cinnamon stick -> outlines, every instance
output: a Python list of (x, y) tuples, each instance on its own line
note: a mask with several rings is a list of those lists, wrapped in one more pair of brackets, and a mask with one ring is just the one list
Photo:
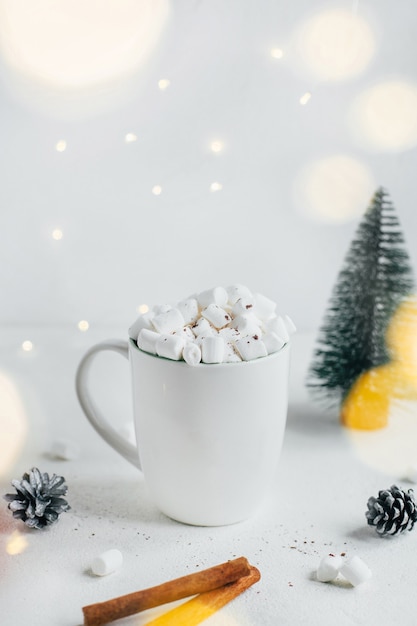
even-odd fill
[(172, 580), (150, 588), (132, 593), (107, 601), (90, 605), (83, 607), (84, 621), (84, 626), (99, 626), (130, 615), (171, 602), (210, 591), (249, 575), (251, 571), (249, 563), (245, 557), (241, 557), (222, 564)]
[(255, 583), (259, 581), (261, 576), (259, 570), (251, 565), (249, 575), (241, 578), (234, 582), (208, 592), (202, 593), (145, 624), (145, 626), (197, 626), (202, 622), (239, 595)]

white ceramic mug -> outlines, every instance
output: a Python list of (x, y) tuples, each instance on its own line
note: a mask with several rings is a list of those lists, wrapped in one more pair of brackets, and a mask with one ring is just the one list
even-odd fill
[[(89, 421), (101, 436), (118, 452), (142, 471), (151, 497), (160, 510), (173, 519), (193, 525), (212, 526), (231, 524), (247, 519), (256, 511), (270, 490), (280, 455), (287, 415), (289, 359), (290, 347), (287, 343), (279, 352), (251, 361), (234, 363), (189, 365), (182, 361), (174, 361), (144, 353), (131, 338), (128, 343), (120, 340), (108, 340), (94, 346), (86, 353), (77, 370), (76, 387), (79, 401)], [(135, 428), (138, 447), (134, 446), (118, 434), (96, 407), (88, 388), (88, 372), (95, 356), (105, 350), (115, 351), (129, 359), (131, 365)]]

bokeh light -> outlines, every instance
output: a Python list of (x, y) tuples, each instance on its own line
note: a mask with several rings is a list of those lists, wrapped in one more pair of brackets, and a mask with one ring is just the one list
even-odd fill
[(270, 51), (270, 56), (274, 59), (280, 60), (283, 56), (283, 50), (280, 48), (272, 48)]
[(170, 0), (108, 0), (98, 3), (81, 0), (54, 0), (32, 0), (28, 3), (24, 0), (0, 0), (0, 49), (5, 59), (14, 70), (39, 82), (61, 88), (81, 88), (104, 83), (132, 73), (144, 62), (159, 40), (170, 13)]
[(294, 190), (296, 204), (301, 213), (314, 219), (327, 222), (345, 222), (356, 218), (365, 211), (376, 185), (371, 174), (366, 166), (357, 160), (345, 155), (337, 155), (315, 161), (306, 167), (297, 178)]
[(218, 140), (211, 141), (210, 148), (213, 153), (219, 153), (223, 151), (224, 147), (224, 145), (222, 141)]
[(409, 82), (398, 80), (394, 81), (386, 81), (373, 86), (358, 96), (352, 105), (350, 117), (350, 125), (353, 133), (359, 142), (369, 148), (385, 151), (399, 151), (411, 148), (417, 145), (417, 87)]
[(57, 241), (61, 240), (63, 237), (63, 232), (61, 229), (57, 228), (53, 230), (51, 234), (52, 238)]
[(167, 79), (160, 79), (158, 82), (158, 86), (161, 91), (162, 91), (166, 90), (169, 86), (170, 85), (170, 81)]
[(7, 375), (0, 372), (0, 431), (1, 435), (0, 440), (0, 477), (8, 473), (16, 460), (23, 446), (26, 437), (27, 429), (27, 419), (24, 408), (17, 389), (13, 383)]
[(137, 141), (137, 137), (136, 134), (132, 133), (127, 133), (125, 136), (125, 143), (133, 143)]
[(375, 52), (375, 39), (371, 27), (365, 19), (345, 9), (329, 9), (314, 15), (303, 23), (297, 32), (296, 39), (296, 46), (303, 63), (316, 77), (323, 80), (338, 81), (348, 79), (361, 73), (369, 64)]
[(147, 313), (150, 309), (149, 305), (145, 304), (140, 304), (139, 306), (138, 304), (137, 311), (138, 313), (143, 314)]
[(6, 545), (6, 550), (7, 554), (12, 555), (16, 555), (22, 553), (28, 546), (28, 541), (26, 537), (19, 531), (15, 529), (7, 540)]
[(311, 98), (311, 94), (310, 92), (306, 92), (301, 96), (299, 101), (302, 106), (303, 104), (303, 106), (307, 104)]
[(60, 140), (56, 143), (55, 148), (57, 152), (63, 152), (66, 150), (67, 146), (67, 142), (64, 140)]

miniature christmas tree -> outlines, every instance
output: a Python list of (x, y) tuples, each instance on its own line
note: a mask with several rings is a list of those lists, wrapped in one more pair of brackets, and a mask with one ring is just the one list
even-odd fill
[(375, 193), (352, 242), (332, 294), (319, 335), (307, 382), (308, 386), (329, 400), (344, 403), (353, 386), (361, 376), (368, 375), (362, 382), (361, 392), (364, 384), (375, 402), (380, 402), (379, 412), (386, 405), (386, 397), (381, 393), (391, 379), (392, 368), (388, 367), (393, 357), (385, 339), (390, 322), (400, 303), (411, 296), (414, 290), (414, 281), (408, 254), (405, 248), (404, 239), (394, 207), (384, 189), (380, 188)]

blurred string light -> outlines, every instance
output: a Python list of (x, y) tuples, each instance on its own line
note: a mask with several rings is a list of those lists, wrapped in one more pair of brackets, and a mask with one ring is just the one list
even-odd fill
[(137, 137), (136, 134), (132, 133), (127, 133), (125, 136), (125, 143), (133, 143), (137, 141)]
[(10, 378), (6, 375), (0, 372), (0, 431), (1, 435), (0, 440), (0, 477), (7, 474), (16, 460), (21, 450), (25, 440), (27, 432), (27, 417), (17, 389)]
[(300, 104), (304, 106), (305, 105), (308, 103), (311, 98), (311, 92), (307, 92), (301, 96), (299, 100)]
[(297, 177), (294, 189), (295, 202), (301, 213), (319, 221), (334, 222), (344, 222), (354, 219), (364, 211), (368, 204), (376, 185), (367, 167), (359, 161), (344, 155), (337, 155), (315, 161), (306, 167), (302, 173)]
[(144, 314), (148, 312), (149, 310), (149, 306), (146, 304), (142, 304), (137, 307), (137, 312), (141, 314)]
[(33, 350), (34, 346), (31, 340), (24, 340), (21, 345), (22, 350), (25, 352), (30, 352)]
[(210, 186), (210, 190), (211, 192), (215, 192), (219, 191), (223, 189), (223, 185), (221, 183), (217, 182), (213, 182)]
[(314, 15), (305, 21), (296, 32), (296, 47), (303, 63), (316, 77), (323, 80), (336, 81), (344, 80), (358, 75), (367, 68), (375, 52), (375, 39), (372, 31), (367, 21), (354, 12), (343, 9), (328, 9)]
[(274, 59), (280, 60), (283, 56), (283, 50), (280, 48), (271, 48), (270, 51), (270, 56)]
[(108, 0), (98, 3), (81, 0), (53, 0), (32, 0), (28, 3), (24, 0), (0, 0), (0, 50), (9, 66), (21, 74), (43, 84), (48, 84), (61, 89), (78, 89), (106, 83), (133, 73), (142, 65), (159, 40), (170, 13), (170, 0)]
[(77, 325), (78, 329), (82, 332), (86, 332), (89, 328), (90, 326), (88, 321), (84, 320), (80, 320)]
[(65, 140), (61, 140), (56, 143), (55, 148), (57, 152), (63, 152), (66, 150), (67, 146), (67, 142)]
[(162, 91), (166, 90), (169, 86), (170, 85), (170, 81), (167, 79), (162, 79), (158, 81), (158, 86), (161, 91)]
[(61, 240), (63, 237), (63, 231), (59, 228), (57, 228), (53, 230), (51, 234), (52, 238), (57, 241)]
[(361, 144), (368, 148), (385, 151), (399, 151), (412, 148), (417, 145), (417, 87), (410, 82), (397, 80), (382, 82), (371, 87), (360, 94), (355, 100), (351, 108), (350, 117), (350, 124), (352, 132)]
[(222, 141), (218, 140), (215, 140), (211, 142), (210, 147), (211, 151), (216, 154), (220, 153), (223, 151), (224, 147), (224, 145)]
[(155, 185), (152, 189), (153, 196), (154, 195), (159, 196), (162, 192), (162, 187), (159, 185)]

